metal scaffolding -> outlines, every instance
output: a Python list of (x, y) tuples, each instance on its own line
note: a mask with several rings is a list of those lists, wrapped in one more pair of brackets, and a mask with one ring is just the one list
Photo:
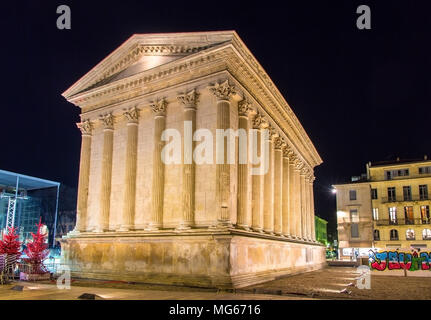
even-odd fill
[(5, 213), (0, 211), (0, 215), (6, 215), (6, 220), (2, 227), (6, 229), (13, 226), (18, 227), (21, 233), (25, 232), (24, 228), (21, 221), (16, 221), (17, 206), (20, 200), (25, 200), (29, 199), (27, 192), (32, 191), (56, 187), (55, 212), (53, 230), (53, 247), (55, 244), (55, 238), (57, 223), (58, 207), (60, 183), (52, 181), (24, 175), (2, 170), (0, 170), (0, 188), (2, 191), (0, 194), (0, 199), (7, 199), (7, 208)]

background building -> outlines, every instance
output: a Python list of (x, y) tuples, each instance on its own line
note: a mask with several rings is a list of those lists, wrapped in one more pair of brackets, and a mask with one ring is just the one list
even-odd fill
[(410, 160), (400, 160), (370, 163), (366, 165), (367, 174), (360, 177), (353, 177), (351, 183), (335, 185), (337, 201), (337, 216), (340, 257), (344, 258), (355, 255), (355, 251), (362, 255), (366, 255), (370, 247), (381, 248), (431, 248), (430, 204), (429, 187), (431, 183), (431, 162), (425, 155), (424, 159)]

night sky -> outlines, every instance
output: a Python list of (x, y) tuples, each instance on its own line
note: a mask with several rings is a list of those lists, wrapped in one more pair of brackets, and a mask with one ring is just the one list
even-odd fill
[[(33, 1), (1, 3), (0, 29), (2, 44), (1, 56), (2, 66), (1, 87), (2, 91), (0, 124), (1, 134), (0, 168), (60, 182), (73, 187), (77, 187), (80, 146), (80, 133), (75, 124), (79, 119), (79, 109), (65, 100), (60, 94), (64, 91), (134, 33), (235, 30), (265, 69), (293, 109), (325, 163), (315, 169), (316, 181), (316, 214), (333, 222), (335, 217), (335, 197), (330, 193), (331, 184), (344, 181), (365, 171), (365, 162), (403, 158), (417, 158), (427, 154), (431, 156), (430, 128), (431, 72), (430, 53), (431, 9), (428, 1), (282, 1), (283, 5), (264, 1), (252, 4), (229, 1), (204, 1), (198, 2), (176, 1), (171, 5), (166, 1), (102, 1)], [(371, 30), (358, 30), (356, 26), (356, 9), (361, 3), (371, 7)], [(58, 30), (56, 7), (63, 4), (69, 5), (72, 13), (72, 30)]]

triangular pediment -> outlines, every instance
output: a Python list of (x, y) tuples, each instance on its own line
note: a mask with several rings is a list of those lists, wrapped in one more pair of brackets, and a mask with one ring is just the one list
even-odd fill
[(167, 33), (161, 34), (135, 34), (114, 51), (63, 93), (63, 97), (69, 98), (77, 94), (129, 77), (156, 67), (216, 46), (232, 41), (236, 34), (234, 31), (220, 31), (218, 32)]

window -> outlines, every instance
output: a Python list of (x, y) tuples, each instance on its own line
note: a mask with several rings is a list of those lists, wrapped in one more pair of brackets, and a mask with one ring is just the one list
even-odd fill
[(428, 200), (428, 190), (427, 185), (419, 185), (419, 192), (420, 200)]
[(385, 171), (387, 181), (388, 180), (390, 180), (394, 178), (395, 177), (409, 176), (409, 169), (399, 169), (395, 170), (389, 170)]
[(375, 241), (379, 241), (380, 239), (380, 234), (379, 230), (374, 230), (373, 236), (374, 234), (374, 239)]
[(371, 189), (371, 198), (374, 199), (378, 199), (377, 190), (378, 189)]
[(430, 224), (430, 212), (428, 204), (420, 207), (421, 215), (422, 224)]
[(403, 195), (404, 201), (410, 201), (412, 200), (411, 193), (411, 187), (409, 186), (403, 186)]
[(358, 223), (352, 223), (351, 226), (351, 237), (354, 238), (358, 238), (359, 236), (359, 232)]
[(424, 167), (419, 167), (419, 174), (430, 174), (431, 172), (431, 166), (428, 166)]
[(406, 240), (415, 240), (415, 233), (413, 229), (407, 229), (406, 232)]
[(389, 209), (388, 207), (389, 213), (389, 223), (392, 224), (396, 224), (397, 222), (397, 220), (396, 207), (390, 207)]
[(405, 206), (404, 209), (405, 220), (405, 224), (414, 224), (413, 206)]
[(373, 208), (373, 220), (377, 221), (378, 219), (379, 221), (379, 215), (378, 208)]
[(349, 196), (350, 200), (355, 200), (357, 199), (356, 190), (350, 190), (349, 192)]
[(395, 187), (389, 187), (388, 190), (388, 200), (389, 202), (393, 202), (396, 201), (396, 191)]
[(392, 229), (391, 231), (390, 229), (390, 240), (399, 240), (398, 235), (398, 231), (396, 229)]
[(351, 211), (350, 209), (350, 218), (352, 223), (358, 223), (359, 221), (358, 211), (356, 209), (352, 209)]
[(431, 229), (424, 229), (422, 233), (423, 239), (424, 240), (431, 240)]

